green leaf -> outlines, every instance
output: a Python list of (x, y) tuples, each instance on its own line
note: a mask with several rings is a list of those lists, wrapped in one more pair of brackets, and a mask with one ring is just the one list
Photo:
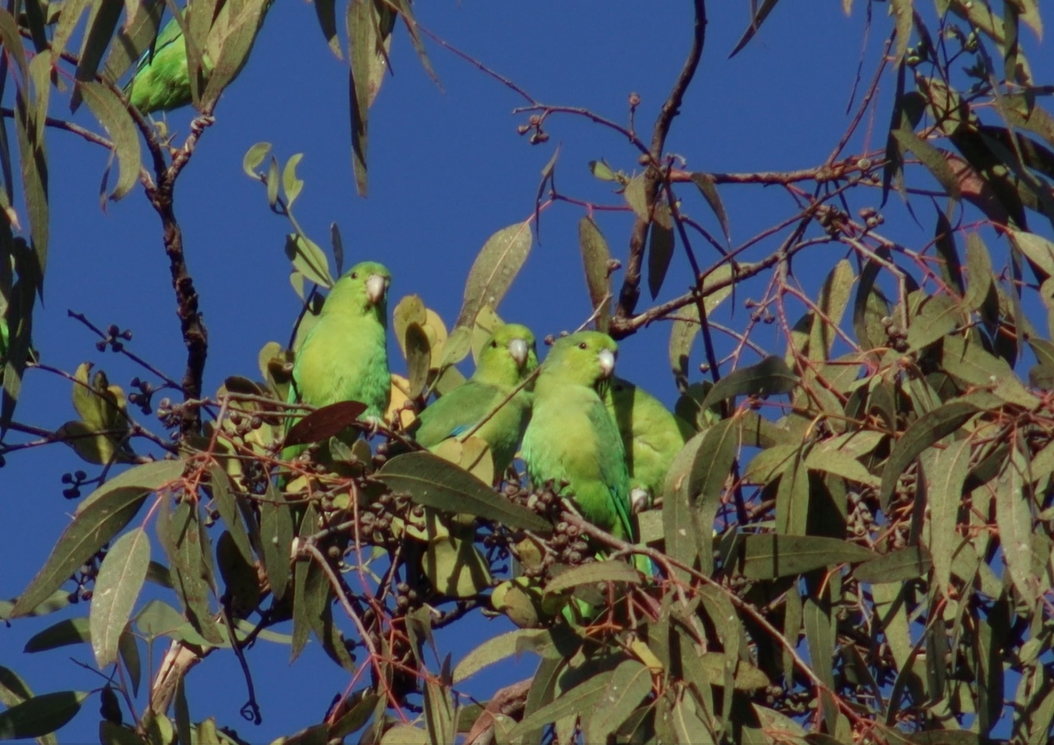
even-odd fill
[(398, 456), (385, 463), (376, 476), (394, 491), (408, 494), (415, 503), (451, 512), (470, 514), (498, 522), (514, 529), (526, 529), (548, 534), (553, 530), (551, 524), (540, 516), (510, 501), (464, 470), (430, 453), (414, 452)]
[(638, 219), (648, 223), (651, 220), (647, 206), (646, 196), (644, 190), (644, 176), (643, 174), (632, 177), (626, 185), (623, 194), (626, 201), (636, 215)]
[(699, 406), (704, 409), (718, 402), (739, 395), (768, 396), (792, 391), (798, 384), (798, 379), (779, 356), (770, 356), (758, 363), (737, 369), (717, 382)]
[(287, 234), (285, 249), (286, 256), (292, 263), (295, 269), (301, 272), (308, 280), (326, 288), (332, 288), (334, 281), (329, 266), (328, 258), (319, 246), (308, 238), (295, 233)]
[(77, 88), (94, 115), (107, 131), (114, 146), (114, 151), (119, 163), (119, 177), (113, 191), (109, 196), (111, 200), (118, 201), (129, 193), (139, 180), (141, 161), (139, 133), (131, 116), (114, 92), (104, 83), (82, 81), (77, 83)]
[(223, 644), (224, 637), (213, 616), (209, 602), (209, 590), (215, 590), (215, 582), (211, 568), (212, 549), (206, 532), (200, 522), (197, 504), (182, 500), (171, 514), (164, 504), (157, 526), (158, 536), (169, 557), (174, 576), (174, 588), (183, 606), (188, 621), (211, 644)]
[[(75, 75), (76, 80), (81, 83), (93, 81), (100, 64), (118, 24), (124, 5), (123, 0), (103, 0), (100, 3), (93, 5), (90, 20), (90, 27), (84, 38)], [(71, 104), (71, 108), (76, 109), (75, 105)]]
[(742, 574), (750, 579), (773, 579), (777, 577), (798, 575), (812, 570), (844, 563), (853, 563), (865, 561), (875, 558), (874, 552), (860, 546), (830, 537), (765, 534), (746, 536), (743, 541)]
[(804, 536), (807, 530), (810, 493), (808, 469), (805, 464), (801, 448), (788, 463), (780, 479), (776, 496), (776, 517), (775, 528), (778, 534)]
[(144, 496), (150, 492), (172, 483), (181, 477), (185, 466), (184, 461), (174, 460), (165, 460), (139, 465), (127, 470), (98, 487), (77, 506), (74, 515), (79, 516), (96, 502), (103, 499), (132, 498), (136, 496)]
[[(680, 309), (673, 318), (669, 344), (669, 357), (672, 370), (678, 381), (688, 382), (690, 351), (701, 329), (698, 305), (694, 303)], [(725, 264), (708, 274), (704, 281), (704, 309), (708, 316), (732, 293), (733, 283), (729, 281), (732, 277), (734, 270), (730, 265)], [(719, 283), (724, 283), (718, 290), (711, 289)]]
[(933, 566), (933, 586), (943, 597), (948, 595), (951, 580), (952, 561), (956, 548), (961, 541), (956, 528), (958, 515), (962, 503), (963, 489), (968, 471), (971, 452), (971, 442), (967, 437), (942, 449), (932, 449), (933, 456), (920, 458), (926, 480), (926, 496), (930, 512), (929, 553)]
[(528, 256), (532, 243), (532, 238), (529, 220), (501, 229), (488, 239), (474, 261), (469, 273), (464, 292), (462, 305), (455, 327), (472, 326), (482, 308), (487, 305), (496, 310)]
[(651, 226), (648, 256), (648, 284), (652, 299), (656, 298), (662, 286), (674, 252), (674, 234), (672, 229), (656, 223)]
[(20, 740), (39, 737), (56, 731), (66, 725), (79, 711), (83, 702), (91, 694), (87, 692), (71, 691), (62, 691), (35, 696), (0, 713), (0, 740)]
[(276, 600), (281, 600), (284, 596), (290, 580), (290, 554), (294, 533), (293, 520), (290, 507), (270, 481), (265, 495), (259, 502), (261, 539), (262, 543), (264, 568), (273, 594)]
[(907, 333), (908, 351), (918, 351), (947, 335), (956, 327), (958, 321), (962, 316), (962, 309), (958, 303), (946, 295), (935, 295), (927, 298), (923, 301), (916, 316), (912, 319)]
[(251, 543), (239, 510), (238, 499), (231, 493), (229, 478), (222, 468), (214, 464), (209, 469), (210, 484), (214, 505), (229, 533), (234, 544), (242, 558), (243, 562), (251, 566), (253, 562)]
[(424, 699), (426, 726), (432, 745), (446, 745), (455, 741), (454, 707), (449, 688), (440, 680), (430, 676), (425, 680)]
[(574, 567), (563, 572), (550, 581), (545, 589), (547, 594), (554, 594), (570, 588), (582, 585), (604, 582), (620, 582), (630, 584), (640, 584), (642, 580), (641, 574), (631, 565), (622, 561), (610, 560), (593, 562)]
[(510, 740), (514, 741), (522, 735), (528, 734), (538, 728), (570, 716), (589, 711), (597, 707), (615, 671), (611, 670), (599, 673), (567, 691), (550, 703), (543, 706), (524, 717), (509, 734)]
[(691, 179), (718, 219), (727, 244), (731, 241), (728, 218), (712, 178), (707, 174), (700, 172), (691, 173)]
[(27, 640), (23, 651), (27, 653), (34, 653), (54, 649), (59, 647), (91, 642), (89, 623), (88, 618), (78, 617), (61, 621), (39, 632)]
[(969, 312), (978, 311), (992, 290), (993, 274), (990, 256), (980, 236), (976, 233), (971, 233), (967, 236), (966, 257), (966, 265), (969, 281), (963, 300), (963, 308)]
[(46, 599), (82, 565), (92, 557), (100, 548), (129, 523), (138, 512), (146, 498), (145, 488), (130, 489), (114, 489), (92, 500), (90, 504), (82, 505), (72, 523), (64, 530), (55, 547), (43, 566), (19, 598), (11, 612), (11, 618), (27, 615)]
[(887, 509), (900, 476), (919, 454), (946, 436), (955, 432), (979, 410), (973, 403), (961, 399), (957, 399), (924, 414), (911, 424), (896, 442), (883, 469), (880, 497), (883, 510)]
[(416, 398), (423, 392), (427, 384), (431, 365), (431, 351), (429, 338), (423, 327), (416, 323), (412, 323), (407, 328), (404, 334), (403, 344), (406, 351), (409, 385), (409, 398)]
[(869, 486), (876, 487), (880, 485), (880, 479), (869, 472), (865, 466), (853, 455), (826, 448), (824, 443), (811, 449), (805, 460), (805, 464), (809, 469), (833, 474), (854, 482)]
[(126, 624), (118, 640), (118, 648), (121, 659), (129, 675), (133, 696), (137, 696), (140, 686), (142, 670), (138, 642), (131, 630), (130, 624)]
[(607, 332), (610, 317), (611, 298), (610, 267), (611, 254), (607, 243), (596, 224), (591, 217), (582, 217), (578, 226), (579, 242), (587, 286), (593, 310), (596, 315), (596, 329)]
[(921, 138), (910, 130), (899, 129), (890, 132), (901, 147), (915, 155), (936, 179), (951, 198), (957, 200), (961, 199), (961, 191), (958, 180), (944, 153), (940, 150)]
[(765, 20), (777, 4), (778, 0), (762, 0), (760, 6), (752, 3), (751, 7), (754, 14), (748, 27), (728, 56), (729, 60), (740, 52), (758, 31)]
[(102, 562), (93, 592), (89, 618), (92, 645), (98, 667), (103, 668), (116, 661), (120, 637), (129, 621), (133, 607), (145, 580), (151, 552), (149, 536), (143, 528), (138, 528), (125, 534), (115, 541)]
[(921, 546), (909, 546), (904, 548), (895, 550), (886, 555), (866, 561), (854, 569), (853, 574), (858, 581), (868, 583), (901, 582), (924, 577), (929, 572), (932, 565), (929, 553)]
[(1007, 228), (1007, 232), (1014, 247), (1016, 249), (1037, 265), (1048, 276), (1054, 276), (1054, 243), (1041, 236), (1024, 231)]
[(288, 160), (283, 169), (282, 178), (283, 191), (285, 192), (286, 203), (287, 209), (291, 208), (297, 198), (303, 189), (304, 181), (296, 176), (296, 168), (303, 157), (303, 153), (296, 153)]
[[(201, 96), (200, 105), (204, 108), (211, 106), (240, 73), (246, 62), (272, 0), (245, 0), (241, 2), (224, 6), (219, 12), (220, 16), (210, 30), (206, 49), (215, 62)], [(226, 25), (222, 25), (222, 15), (225, 10), (227, 14)]]
[(489, 587), (493, 581), (487, 560), (482, 556), (471, 540), (464, 540), (454, 535), (450, 535), (429, 541), (422, 561), (424, 573), (437, 591), (450, 597), (469, 598), (474, 597)]
[(155, 599), (148, 602), (135, 617), (135, 626), (149, 644), (162, 635), (197, 646), (207, 647), (211, 644), (196, 631), (192, 625), (175, 608), (160, 600)]
[(343, 59), (340, 42), (337, 31), (336, 23), (335, 0), (315, 0), (314, 4), (317, 18), (322, 32), (327, 41), (328, 45), (338, 60)]
[(374, 9), (374, 3), (369, 0), (349, 0), (347, 8), (346, 21), (350, 46), (350, 62), (349, 71), (353, 166), (358, 194), (365, 197), (367, 192), (368, 111), (376, 90), (371, 91), (371, 82), (379, 81), (375, 69), (379, 63), (377, 51), (380, 46), (378, 23)]
[[(68, 607), (71, 603), (70, 597), (71, 593), (61, 589), (56, 591), (38, 606), (24, 615), (29, 616), (40, 616), (49, 614)], [(0, 621), (5, 621), (10, 619), (10, 614), (18, 598), (13, 599), (5, 601), (0, 601)]]
[(648, 668), (637, 660), (627, 659), (620, 663), (613, 672), (596, 708), (591, 715), (584, 716), (583, 738), (585, 742), (602, 743), (624, 723), (652, 689), (652, 676)]
[(1032, 547), (1033, 518), (1031, 508), (1033, 499), (1025, 477), (1028, 465), (1024, 455), (1014, 446), (995, 489), (996, 525), (999, 531), (999, 540), (1002, 547), (1005, 564), (1014, 586), (1025, 603), (1031, 607), (1043, 593), (1039, 578), (1034, 574)]
[(518, 657), (524, 650), (543, 640), (548, 640), (551, 635), (548, 630), (518, 629), (488, 639), (470, 652), (458, 663), (453, 672), (452, 683), (456, 685), (483, 669), (489, 666), (505, 660), (514, 655)]
[(243, 159), (243, 169), (247, 176), (251, 178), (258, 178), (259, 175), (256, 170), (271, 152), (272, 147), (271, 143), (265, 142), (258, 142), (249, 148)]

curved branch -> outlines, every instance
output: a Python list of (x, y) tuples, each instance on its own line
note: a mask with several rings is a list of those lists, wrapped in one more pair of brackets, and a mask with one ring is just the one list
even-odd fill
[(664, 179), (662, 165), (665, 142), (674, 118), (678, 114), (685, 93), (697, 70), (705, 42), (705, 31), (707, 23), (705, 0), (693, 0), (694, 10), (693, 40), (688, 56), (676, 81), (655, 122), (648, 158), (649, 162), (644, 177), (644, 191), (648, 214), (647, 218), (637, 217), (631, 235), (623, 282), (615, 315), (616, 319), (626, 320), (633, 314), (640, 295), (640, 284), (645, 244), (651, 220), (651, 213)]

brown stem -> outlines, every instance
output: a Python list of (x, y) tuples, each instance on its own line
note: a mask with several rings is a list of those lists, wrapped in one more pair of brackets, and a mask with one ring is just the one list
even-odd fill
[(614, 320), (626, 321), (634, 312), (640, 295), (640, 285), (646, 238), (651, 220), (651, 213), (664, 179), (663, 170), (661, 166), (664, 146), (673, 120), (678, 113), (685, 93), (697, 69), (705, 41), (706, 17), (705, 0), (694, 0), (694, 13), (693, 40), (688, 56), (671, 92), (662, 107), (655, 123), (648, 159), (648, 165), (644, 175), (644, 191), (648, 214), (645, 218), (638, 216), (632, 229), (623, 282)]

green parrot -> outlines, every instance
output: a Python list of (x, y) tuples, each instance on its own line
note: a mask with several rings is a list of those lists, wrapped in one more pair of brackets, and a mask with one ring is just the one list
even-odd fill
[(481, 351), (477, 368), (469, 381), (443, 396), (422, 411), (410, 431), (418, 443), (432, 450), (447, 439), (469, 432), (488, 415), (493, 415), (473, 434), (489, 445), (493, 457), (495, 474), (503, 473), (512, 461), (530, 416), (531, 394), (526, 387), (517, 392), (506, 404), (495, 410), (538, 366), (534, 335), (527, 327), (516, 324), (505, 324), (496, 329)]
[(368, 406), (361, 418), (378, 424), (384, 420), (390, 397), (390, 377), (387, 355), (387, 292), (391, 279), (389, 271), (381, 264), (374, 262), (362, 262), (352, 267), (333, 285), (323, 305), (318, 321), (306, 335), (296, 355), (292, 371), (293, 383), (289, 392), (289, 401), (320, 407), (343, 401), (358, 401)]
[(694, 432), (690, 424), (666, 409), (660, 401), (643, 389), (626, 380), (614, 377), (604, 397), (605, 405), (616, 423), (625, 449), (630, 482), (630, 500), (635, 510), (646, 507), (654, 497), (662, 492), (667, 472), (674, 458)]
[[(144, 115), (160, 111), (168, 111), (191, 104), (192, 98), (184, 36), (177, 19), (172, 18), (158, 35), (153, 48), (142, 55), (137, 63), (133, 77), (123, 89), (130, 102)], [(203, 66), (206, 76), (211, 70), (211, 61), (203, 58)]]
[[(152, 48), (143, 54), (137, 62), (133, 76), (124, 89), (124, 94), (144, 116), (159, 111), (171, 111), (191, 104), (192, 96), (186, 47), (183, 32), (176, 18), (172, 18), (159, 33)], [(211, 34), (202, 55), (202, 71), (206, 81), (213, 69), (219, 50), (210, 48), (219, 35)], [(231, 4), (227, 3), (220, 9), (213, 28), (225, 28), (229, 18)], [(261, 26), (273, 0), (269, 0), (263, 7), (258, 22)]]
[(536, 488), (551, 480), (562, 496), (570, 496), (585, 519), (616, 537), (631, 542), (637, 539), (630, 507), (630, 483), (623, 443), (614, 420), (607, 412), (600, 393), (614, 372), (617, 345), (608, 335), (594, 331), (582, 331), (557, 340), (543, 363), (535, 388), (532, 417), (524, 436), (522, 453), (531, 482)]

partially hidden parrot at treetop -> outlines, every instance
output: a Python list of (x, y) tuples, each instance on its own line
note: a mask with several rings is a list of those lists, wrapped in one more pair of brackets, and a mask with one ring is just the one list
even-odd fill
[(537, 489), (551, 481), (562, 497), (568, 495), (586, 520), (622, 540), (635, 542), (636, 536), (629, 500), (630, 483), (622, 440), (614, 420), (605, 407), (600, 391), (614, 373), (617, 345), (608, 335), (594, 331), (582, 331), (556, 340), (542, 365), (535, 389), (532, 416), (524, 436), (522, 453), (532, 485)]
[(525, 386), (503, 405), (503, 401), (534, 372), (538, 365), (535, 337), (527, 327), (517, 324), (506, 324), (497, 328), (482, 348), (476, 370), (467, 382), (443, 396), (424, 409), (410, 429), (410, 434), (424, 447), (433, 449), (446, 440), (469, 432), (489, 415), (489, 419), (472, 435), (488, 443), (493, 458), (495, 475), (503, 473), (513, 459), (530, 417), (532, 395)]
[[(192, 104), (192, 96), (188, 60), (183, 31), (177, 18), (172, 18), (159, 33), (152, 47), (145, 52), (137, 62), (133, 76), (125, 86), (123, 92), (132, 104), (144, 115), (160, 111), (170, 111)], [(202, 51), (202, 71), (206, 82), (217, 61), (210, 55), (209, 43)], [(226, 3), (219, 12), (214, 26), (224, 28), (224, 16), (230, 16), (230, 3)], [(269, 0), (262, 8), (258, 23), (262, 24), (273, 0)], [(239, 75), (239, 70), (233, 74), (230, 82)]]
[[(289, 394), (289, 403), (301, 402), (317, 408), (344, 401), (359, 401), (368, 407), (360, 418), (378, 423), (383, 421), (390, 398), (391, 385), (387, 353), (387, 291), (392, 277), (386, 267), (376, 262), (362, 262), (349, 269), (332, 287), (325, 300), (317, 322), (306, 335), (295, 357)], [(288, 458), (296, 456), (295, 452), (283, 454)], [(291, 416), (290, 426), (296, 421)]]
[[(137, 62), (133, 76), (123, 89), (129, 100), (144, 116), (158, 111), (168, 111), (188, 105), (192, 102), (187, 55), (183, 32), (176, 18), (171, 18), (159, 34), (152, 49), (144, 53)], [(211, 70), (211, 62), (204, 57), (202, 63), (206, 76)]]
[(630, 501), (635, 510), (648, 505), (654, 497), (662, 492), (668, 470), (674, 458), (694, 432), (690, 424), (666, 409), (660, 401), (643, 389), (624, 379), (614, 377), (604, 396), (605, 405), (616, 423), (625, 449), (630, 483)]

